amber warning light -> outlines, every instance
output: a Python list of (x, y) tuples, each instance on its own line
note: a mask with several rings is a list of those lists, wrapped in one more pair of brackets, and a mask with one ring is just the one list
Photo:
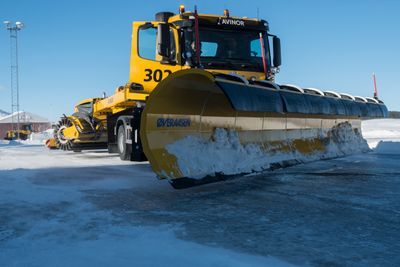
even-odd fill
[(183, 14), (185, 11), (185, 6), (184, 5), (180, 5), (179, 10), (180, 14)]

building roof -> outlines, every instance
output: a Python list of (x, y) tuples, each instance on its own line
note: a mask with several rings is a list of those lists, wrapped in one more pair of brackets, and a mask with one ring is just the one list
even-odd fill
[(51, 122), (47, 119), (38, 115), (28, 112), (23, 111), (19, 111), (14, 113), (13, 114), (2, 117), (0, 117), (0, 124), (8, 123), (12, 123), (14, 117), (14, 123), (17, 122), (18, 118), (17, 116), (19, 116), (19, 119), (20, 123), (49, 123)]
[(5, 116), (9, 115), (11, 114), (5, 111), (0, 109), (0, 118), (4, 117)]

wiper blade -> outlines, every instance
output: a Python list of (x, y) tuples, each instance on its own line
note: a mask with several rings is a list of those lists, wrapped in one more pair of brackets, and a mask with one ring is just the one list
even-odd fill
[(225, 66), (232, 65), (228, 62), (218, 62), (212, 61), (214, 62), (204, 62), (206, 65), (212, 67)]
[(203, 61), (203, 65), (213, 68), (223, 67), (225, 68), (236, 69), (245, 69), (258, 70), (262, 69), (262, 65), (258, 62), (255, 62), (243, 61), (243, 59), (238, 60), (227, 58), (208, 57), (210, 58), (203, 58), (202, 63)]

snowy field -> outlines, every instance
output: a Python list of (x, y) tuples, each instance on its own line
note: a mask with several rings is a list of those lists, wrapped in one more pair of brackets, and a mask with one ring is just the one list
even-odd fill
[(32, 141), (22, 144), (0, 141), (0, 266), (400, 266), (400, 120), (370, 120), (363, 123), (363, 132), (374, 151), (367, 154), (310, 163), (276, 171), (183, 190), (175, 190), (165, 181), (158, 181), (147, 163), (138, 164), (121, 162), (119, 158), (101, 151), (79, 153), (50, 151)]

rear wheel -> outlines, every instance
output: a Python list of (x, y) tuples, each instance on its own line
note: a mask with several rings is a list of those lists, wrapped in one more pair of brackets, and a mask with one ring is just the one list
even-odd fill
[(127, 161), (131, 159), (131, 155), (132, 147), (126, 143), (127, 138), (126, 134), (126, 130), (124, 125), (120, 125), (118, 128), (117, 142), (118, 146), (118, 152), (121, 160), (127, 160)]

